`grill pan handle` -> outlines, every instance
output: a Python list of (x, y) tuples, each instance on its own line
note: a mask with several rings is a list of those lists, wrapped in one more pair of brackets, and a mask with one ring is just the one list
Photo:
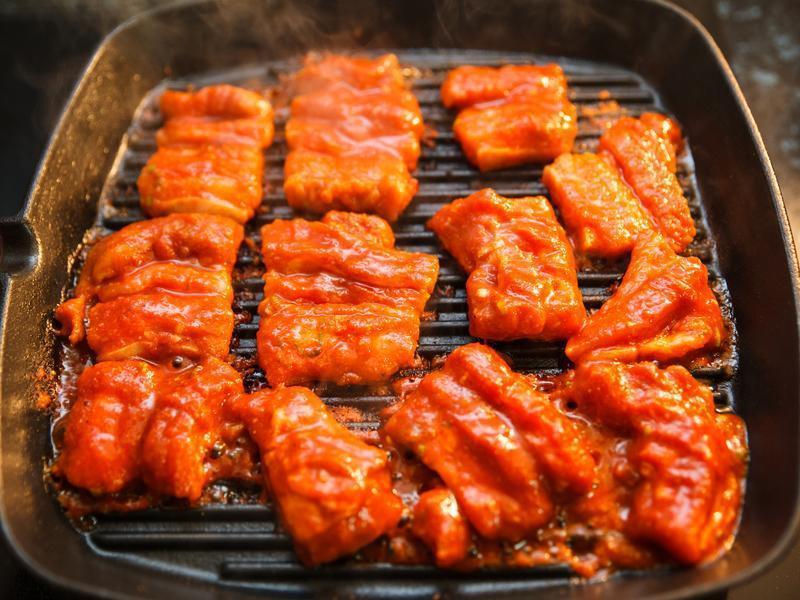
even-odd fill
[(27, 223), (17, 218), (0, 219), (0, 274), (4, 276), (11, 276), (28, 271), (36, 264), (38, 254), (35, 236)]

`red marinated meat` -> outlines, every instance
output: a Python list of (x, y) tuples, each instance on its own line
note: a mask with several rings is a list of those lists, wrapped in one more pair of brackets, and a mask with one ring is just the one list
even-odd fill
[(699, 383), (683, 367), (675, 366), (660, 370), (654, 363), (625, 364), (614, 362), (591, 362), (577, 366), (566, 394), (576, 405), (576, 411), (588, 418), (595, 426), (607, 428), (606, 436), (620, 436), (615, 446), (622, 449), (613, 484), (617, 489), (630, 489), (630, 496), (621, 495), (625, 505), (617, 507), (623, 531), (633, 539), (657, 544), (681, 563), (695, 564), (713, 559), (731, 544), (739, 518), (747, 451), (743, 422), (733, 414), (716, 414), (710, 389)]
[(585, 444), (579, 424), (562, 414), (553, 403), (526, 378), (513, 372), (495, 351), (481, 344), (471, 344), (457, 349), (449, 355), (442, 369), (425, 376), (416, 390), (410, 393), (384, 426), (384, 432), (395, 443), (416, 453), (420, 460), (436, 472), (453, 492), (466, 517), (477, 531), (486, 538), (516, 541), (532, 535), (555, 515), (555, 505), (551, 489), (573, 494), (588, 492), (592, 487), (595, 463)]
[(436, 564), (441, 567), (449, 567), (464, 559), (467, 555), (471, 541), (469, 525), (458, 505), (456, 498), (451, 491), (445, 488), (438, 488), (422, 493), (413, 509), (412, 533), (425, 542), (433, 554)]
[(545, 197), (505, 198), (487, 188), (443, 207), (428, 223), (446, 248), (470, 274), (466, 284), (469, 309), (470, 333), (475, 337), (502, 340), (527, 338), (551, 340), (568, 338), (579, 330), (585, 318), (585, 311), (577, 281), (576, 267), (570, 244)]
[(441, 88), (442, 103), (448, 108), (455, 107), (463, 108), (477, 104), (504, 98), (516, 89), (523, 86), (566, 97), (567, 91), (567, 83), (566, 78), (560, 66), (553, 64), (546, 65), (508, 65), (500, 67), (461, 66), (449, 71)]
[(78, 379), (75, 403), (66, 417), (64, 443), (56, 468), (73, 485), (84, 488), (97, 495), (119, 492), (137, 480), (143, 480), (154, 493), (196, 501), (210, 477), (205, 456), (220, 438), (225, 404), (243, 392), (241, 378), (232, 367), (211, 357), (181, 370), (156, 366), (137, 360), (103, 362), (86, 369)]
[(418, 183), (410, 174), (419, 159), (424, 126), (418, 103), (413, 95), (405, 87), (403, 75), (395, 55), (386, 55), (375, 59), (330, 55), (309, 55), (302, 70), (293, 77), (290, 87), (295, 94), (291, 106), (291, 116), (286, 126), (286, 137), (290, 152), (286, 160), (284, 190), (289, 205), (298, 210), (317, 212), (337, 209), (378, 214), (393, 221), (403, 212), (417, 191)]
[(259, 361), (272, 385), (332, 381), (342, 384), (374, 383), (386, 380), (400, 368), (413, 366), (419, 333), (420, 316), (435, 284), (438, 273), (438, 262), (434, 256), (399, 251), (393, 248), (394, 239), (388, 224), (379, 217), (332, 211), (320, 223), (299, 219), (274, 222), (262, 228), (262, 250), (266, 267), (264, 299), (259, 308), (261, 319), (257, 340)]
[(676, 175), (676, 152), (680, 145), (680, 130), (674, 122), (664, 116), (653, 113), (646, 113), (638, 119), (627, 117), (620, 119), (600, 137), (600, 147), (611, 154), (620, 168), (625, 179), (641, 202), (652, 216), (659, 230), (670, 243), (676, 252), (682, 251), (694, 238), (696, 231), (688, 204)]
[(543, 181), (550, 193), (550, 197), (560, 213), (578, 251), (587, 255), (609, 258), (617, 258), (630, 252), (639, 233), (655, 228), (655, 221), (623, 179), (613, 159), (607, 154), (562, 154), (551, 164), (544, 168)]
[(395, 527), (402, 513), (402, 502), (392, 491), (391, 479), (385, 452), (362, 441), (337, 422), (316, 395), (306, 388), (292, 387), (264, 391), (241, 397), (235, 410), (244, 422), (260, 450), (265, 479), (279, 510), (282, 522), (292, 537), (298, 556), (306, 565), (317, 565), (354, 552)]
[(261, 149), (246, 146), (226, 145), (163, 146), (149, 159), (137, 181), (142, 208), (148, 216), (161, 216), (176, 213), (201, 213), (224, 216), (243, 224), (252, 217), (261, 202), (263, 190), (262, 182), (264, 165)]
[(496, 170), (526, 163), (547, 162), (572, 149), (577, 132), (577, 108), (569, 101), (566, 78), (558, 65), (535, 66), (527, 65), (510, 65), (498, 68), (463, 66), (452, 70), (445, 79), (441, 92), (445, 106), (461, 108), (453, 124), (454, 136), (460, 142), (468, 160), (482, 171)]
[(102, 239), (92, 247), (83, 266), (74, 297), (56, 308), (55, 315), (61, 324), (60, 332), (75, 344), (86, 338), (100, 360), (119, 360), (128, 358), (167, 359), (177, 355), (197, 357), (207, 355), (221, 358), (227, 355), (234, 322), (231, 304), (233, 295), (231, 272), (243, 234), (241, 226), (226, 218), (199, 214), (184, 214), (135, 223)]
[(651, 231), (640, 234), (633, 249), (630, 263), (621, 283), (610, 299), (595, 313), (589, 317), (580, 332), (570, 338), (566, 347), (566, 355), (575, 363), (599, 359), (631, 362), (643, 360), (675, 361), (718, 349), (726, 338), (726, 332), (719, 305), (708, 283), (708, 272), (698, 258), (678, 256), (660, 234)]

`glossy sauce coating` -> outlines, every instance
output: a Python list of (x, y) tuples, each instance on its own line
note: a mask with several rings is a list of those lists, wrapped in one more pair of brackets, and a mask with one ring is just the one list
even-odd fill
[(140, 478), (157, 494), (197, 500), (210, 476), (205, 455), (220, 438), (224, 403), (242, 391), (241, 377), (233, 368), (211, 357), (184, 370), (175, 370), (136, 360), (104, 362), (86, 369), (78, 380), (75, 403), (66, 418), (64, 444), (55, 469), (73, 484), (86, 489), (97, 495), (118, 492)]
[(280, 512), (282, 522), (292, 537), (298, 556), (307, 565), (316, 565), (352, 553), (394, 527), (401, 517), (402, 503), (393, 492), (386, 453), (363, 442), (336, 421), (318, 397), (306, 388), (292, 387), (264, 391), (242, 397), (236, 407), (236, 412), (245, 423), (250, 434), (259, 446), (268, 486)]
[(285, 165), (284, 191), (289, 205), (296, 209), (317, 212), (333, 209), (352, 210), (377, 214), (394, 221), (403, 211), (416, 193), (418, 184), (409, 172), (417, 166), (424, 126), (417, 101), (407, 89), (396, 57), (392, 55), (371, 59), (333, 55), (309, 55), (302, 70), (294, 76), (289, 86), (297, 94), (292, 101), (292, 114), (286, 126), (286, 137), (290, 152)]
[(238, 248), (243, 238), (243, 228), (232, 220), (213, 215), (197, 214), (179, 214), (166, 217), (146, 220), (128, 225), (98, 241), (91, 249), (82, 268), (75, 295), (89, 295), (96, 292), (99, 287), (114, 280), (122, 279), (141, 268), (154, 263), (178, 263), (195, 264), (210, 269), (222, 269), (230, 273), (235, 262)]
[(98, 361), (144, 358), (160, 361), (169, 359), (174, 356), (186, 356), (197, 358), (204, 356), (223, 358), (228, 354), (234, 323), (233, 311), (227, 295), (184, 295), (159, 291), (153, 291), (118, 298), (110, 301), (98, 303), (88, 310), (88, 325), (86, 338), (91, 349), (96, 353)]
[(563, 154), (543, 170), (543, 182), (547, 187), (554, 205), (558, 208), (577, 250), (587, 255), (609, 258), (616, 258), (630, 252), (639, 233), (656, 227), (652, 217), (622, 178), (613, 158), (606, 153), (597, 154), (587, 153), (583, 154)]
[(593, 480), (594, 462), (577, 427), (523, 376), (513, 373), (499, 356), (487, 346), (472, 344), (458, 348), (448, 356), (443, 369), (427, 375), (385, 425), (384, 432), (396, 443), (415, 452), (424, 463), (435, 471), (453, 492), (466, 517), (479, 533), (488, 539), (518, 541), (534, 533), (554, 516), (555, 506), (549, 487), (570, 493), (589, 491)]
[(291, 114), (295, 117), (342, 121), (357, 118), (361, 118), (377, 123), (389, 131), (404, 131), (414, 133), (418, 138), (422, 136), (425, 129), (418, 101), (413, 93), (402, 88), (388, 90), (378, 87), (363, 89), (356, 89), (344, 81), (335, 82), (316, 92), (296, 96), (291, 103)]
[(419, 318), (412, 310), (395, 308), (375, 303), (344, 304), (326, 303), (303, 305), (288, 305), (273, 313), (262, 317), (257, 335), (258, 359), (271, 385), (289, 385), (319, 381), (328, 381), (343, 385), (386, 382), (398, 369), (413, 366), (419, 334)]
[(625, 179), (646, 209), (650, 212), (659, 230), (670, 243), (676, 252), (682, 251), (692, 241), (696, 232), (687, 201), (676, 176), (676, 153), (681, 143), (680, 131), (676, 123), (664, 116), (653, 113), (646, 113), (638, 119), (626, 117), (620, 119), (600, 136), (600, 147), (611, 154), (620, 168)]
[(592, 362), (580, 365), (568, 376), (564, 393), (595, 426), (607, 428), (606, 435), (617, 435), (626, 440), (613, 472), (616, 486), (630, 487), (629, 510), (624, 511), (622, 530), (633, 539), (656, 544), (681, 563), (695, 564), (715, 558), (731, 544), (739, 518), (747, 451), (744, 426), (740, 418), (731, 414), (716, 414), (710, 389), (699, 383), (682, 367), (676, 366), (660, 369), (653, 363), (624, 364), (615, 362)]
[(242, 224), (252, 217), (262, 198), (263, 155), (260, 149), (245, 146), (217, 145), (197, 145), (160, 148), (147, 162), (137, 182), (143, 210), (151, 217), (184, 212), (213, 214), (227, 217)]
[(527, 338), (552, 340), (568, 338), (579, 330), (586, 315), (577, 281), (575, 262), (569, 242), (546, 199), (542, 197), (504, 198), (487, 188), (465, 198), (456, 200), (438, 211), (428, 224), (448, 250), (470, 274), (466, 284), (469, 309), (470, 333), (475, 337), (502, 340)]
[(621, 283), (610, 299), (597, 312), (590, 316), (581, 330), (567, 342), (566, 354), (575, 363), (599, 359), (631, 362), (643, 360), (674, 361), (693, 356), (701, 351), (709, 352), (719, 348), (727, 336), (719, 305), (708, 283), (708, 272), (698, 258), (678, 256), (660, 234), (651, 231), (640, 234), (633, 249), (630, 263)]
[(468, 160), (482, 171), (491, 171), (528, 163), (548, 162), (561, 154), (571, 150), (577, 133), (577, 108), (564, 97), (546, 95), (527, 89), (517, 89), (503, 99), (471, 106), (461, 111), (454, 121), (453, 130)]
[(234, 323), (231, 301), (233, 296), (231, 272), (243, 234), (241, 226), (228, 219), (212, 215), (181, 214), (132, 224), (100, 240), (89, 251), (75, 290), (75, 298), (66, 301), (55, 310), (55, 317), (61, 324), (60, 334), (69, 337), (71, 343), (76, 344), (85, 338), (100, 360), (120, 360), (129, 358), (166, 359), (178, 355), (197, 357), (208, 355), (222, 358), (227, 354)]
[(158, 149), (148, 160), (137, 182), (143, 211), (151, 217), (177, 213), (194, 212), (221, 215), (243, 223), (252, 217), (261, 200), (263, 192), (263, 149), (271, 144), (274, 131), (272, 106), (260, 93), (228, 85), (213, 85), (194, 92), (165, 91), (159, 101), (165, 122), (156, 137)]
[(272, 385), (308, 382), (318, 380), (347, 384), (383, 382), (398, 369), (412, 365), (419, 333), (420, 315), (434, 287), (438, 273), (438, 262), (434, 256), (399, 251), (393, 248), (394, 239), (388, 224), (378, 217), (331, 211), (319, 223), (304, 220), (276, 221), (262, 228), (262, 251), (267, 272), (265, 276), (265, 297), (259, 308), (261, 319), (257, 340), (259, 361)]
[(460, 66), (448, 72), (441, 88), (442, 103), (448, 108), (457, 107), (462, 108), (503, 98), (519, 87), (523, 86), (544, 92), (566, 93), (566, 79), (560, 66), (553, 64), (546, 65), (507, 65), (500, 67)]
[(387, 154), (403, 160), (409, 171), (415, 169), (421, 151), (419, 138), (414, 132), (398, 129), (393, 123), (382, 123), (375, 118), (357, 117), (341, 119), (329, 119), (293, 116), (286, 125), (286, 140), (290, 150), (303, 149), (335, 156), (352, 155), (374, 152)]
[(566, 78), (558, 65), (540, 66), (506, 66), (498, 68), (464, 66), (450, 71), (440, 91), (445, 106), (461, 108), (453, 124), (453, 130), (469, 161), (485, 172), (526, 163), (546, 162), (570, 151), (577, 133), (577, 109), (568, 99)]
[(437, 566), (444, 567), (452, 566), (465, 558), (471, 544), (469, 524), (459, 508), (457, 500), (451, 491), (445, 488), (438, 488), (422, 493), (413, 509), (412, 532), (426, 543), (431, 550)]
[(289, 205), (297, 209), (320, 213), (334, 209), (374, 213), (390, 221), (395, 221), (410, 203), (418, 189), (418, 181), (409, 175), (407, 167), (402, 159), (392, 154), (376, 151), (344, 154), (340, 156), (297, 149), (289, 154), (286, 161), (284, 189)]
[(208, 144), (245, 145), (263, 149), (271, 144), (274, 131), (272, 105), (259, 93), (234, 86), (222, 84), (209, 86), (194, 92), (167, 90), (160, 97), (160, 108), (166, 122), (158, 134), (157, 141), (159, 146)]

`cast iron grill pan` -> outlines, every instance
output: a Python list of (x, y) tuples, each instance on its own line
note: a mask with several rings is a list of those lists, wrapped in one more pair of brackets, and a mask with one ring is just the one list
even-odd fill
[[(92, 528), (84, 534), (91, 549), (104, 556), (223, 584), (256, 589), (282, 595), (305, 596), (347, 582), (356, 595), (427, 597), (446, 590), (466, 595), (486, 593), (500, 582), (521, 592), (561, 583), (573, 574), (565, 565), (455, 573), (430, 567), (344, 561), (310, 570), (297, 563), (289, 537), (281, 530), (272, 507), (259, 504), (220, 504), (197, 509), (162, 508), (127, 514), (91, 516)], [(603, 64), (526, 54), (505, 54), (481, 51), (417, 51), (396, 51), (413, 76), (413, 90), (419, 100), (426, 125), (437, 132), (434, 145), (424, 145), (415, 177), (420, 181), (419, 193), (394, 227), (398, 249), (436, 254), (441, 264), (438, 284), (427, 308), (436, 316), (422, 323), (418, 352), (425, 369), (431, 360), (475, 339), (469, 336), (464, 273), (424, 224), (442, 205), (487, 186), (506, 196), (548, 195), (541, 181), (541, 166), (528, 166), (483, 174), (467, 163), (451, 129), (454, 113), (441, 106), (438, 89), (447, 70), (458, 65), (559, 62), (568, 76), (571, 100), (579, 107), (579, 130), (574, 152), (595, 150), (602, 119), (652, 110), (666, 112), (656, 92), (632, 71)], [(256, 88), (276, 85), (282, 76), (296, 71), (301, 66), (298, 58), (187, 79), (165, 81), (146, 97), (134, 118), (103, 191), (97, 227), (106, 233), (145, 218), (140, 209), (135, 182), (148, 157), (155, 151), (155, 132), (161, 124), (157, 101), (162, 90), (224, 82)], [(731, 309), (725, 281), (720, 274), (716, 251), (694, 175), (689, 139), (678, 166), (678, 177), (688, 199), (698, 234), (686, 252), (703, 260), (731, 332), (730, 346), (708, 365), (692, 369), (696, 377), (712, 386), (718, 411), (734, 411), (732, 385), (737, 359)], [(255, 366), (257, 306), (262, 298), (262, 266), (258, 251), (243, 243), (234, 275), (234, 312), (239, 313), (231, 350), (237, 357), (249, 392), (266, 385), (264, 374)], [(261, 226), (274, 220), (296, 217), (283, 196), (283, 162), (287, 152), (283, 132), (289, 109), (276, 111), (276, 136), (265, 160), (265, 196), (260, 210), (246, 227), (246, 237), (259, 249)], [(515, 370), (551, 375), (569, 366), (561, 344), (524, 341), (491, 344), (509, 358)], [(347, 423), (352, 429), (375, 430), (379, 425), (377, 413), (394, 398), (359, 387), (341, 388), (322, 386), (315, 389), (328, 405), (356, 407), (366, 416), (363, 421)], [(584, 264), (578, 280), (588, 310), (602, 306), (625, 271), (625, 264)]]

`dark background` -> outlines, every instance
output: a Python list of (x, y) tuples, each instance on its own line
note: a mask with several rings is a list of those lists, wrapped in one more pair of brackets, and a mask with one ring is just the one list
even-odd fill
[[(52, 130), (78, 76), (104, 34), (129, 17), (144, 9), (162, 3), (157, 0), (44, 0), (27, 2), (23, 0), (0, 0), (0, 183), (0, 216), (13, 215), (22, 207), (39, 161)], [(676, 0), (678, 4), (695, 14), (710, 31), (731, 63), (763, 136), (785, 200), (793, 230), (800, 231), (800, 0)], [(777, 566), (751, 583), (728, 593), (731, 600), (800, 598), (800, 544), (796, 544), (789, 555)], [(0, 544), (0, 597), (53, 599), (73, 597), (56, 591), (36, 579), (19, 564), (2, 540)]]

